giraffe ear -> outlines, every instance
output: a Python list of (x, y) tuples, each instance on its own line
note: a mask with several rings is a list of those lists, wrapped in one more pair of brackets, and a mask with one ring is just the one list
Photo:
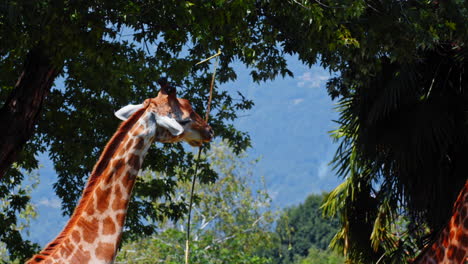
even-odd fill
[(143, 104), (135, 105), (130, 104), (126, 106), (115, 112), (115, 116), (120, 119), (124, 121), (128, 119), (132, 114), (143, 107)]
[(158, 126), (161, 126), (169, 130), (169, 131), (172, 135), (177, 136), (181, 135), (184, 131), (184, 128), (173, 118), (171, 118), (167, 116), (162, 116), (156, 115), (156, 122)]

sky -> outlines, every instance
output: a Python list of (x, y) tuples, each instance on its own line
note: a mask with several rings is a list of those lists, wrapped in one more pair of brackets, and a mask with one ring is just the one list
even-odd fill
[[(329, 72), (318, 66), (310, 68), (303, 65), (295, 57), (287, 57), (290, 70), (294, 73), (294, 78), (289, 77), (258, 84), (252, 82), (247, 69), (240, 64), (235, 67), (238, 78), (235, 82), (223, 84), (218, 89), (226, 90), (234, 94), (238, 91), (254, 101), (255, 105), (252, 110), (238, 114), (242, 117), (234, 123), (237, 128), (250, 134), (253, 146), (247, 152), (249, 159), (260, 159), (253, 172), (253, 176), (265, 179), (267, 190), (272, 198), (274, 207), (281, 208), (301, 203), (309, 194), (330, 191), (339, 184), (340, 180), (334, 174), (329, 165), (336, 148), (329, 135), (329, 131), (336, 128), (337, 124), (333, 122), (338, 116), (334, 109), (334, 104), (327, 94), (325, 87), (326, 82), (330, 76)], [(56, 175), (52, 163), (44, 153), (39, 158), (41, 166), (39, 172), (41, 181), (38, 187), (32, 194), (32, 200), (39, 212), (39, 217), (31, 222), (30, 234), (29, 239), (39, 243), (43, 246), (57, 235), (68, 219), (60, 214), (60, 200), (55, 196), (52, 186), (56, 179)], [(42, 228), (50, 225), (50, 232), (40, 235), (35, 235), (34, 228)]]

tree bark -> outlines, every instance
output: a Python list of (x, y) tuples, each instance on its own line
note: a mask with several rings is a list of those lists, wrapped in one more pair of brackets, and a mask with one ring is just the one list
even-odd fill
[(44, 53), (39, 46), (29, 52), (26, 58), (23, 71), (20, 76), (13, 90), (0, 110), (0, 122), (1, 126), (0, 133), (0, 180), (4, 176), (11, 166), (26, 143), (33, 135), (35, 126), (39, 118), (43, 103), (60, 70), (52, 64), (51, 60)]

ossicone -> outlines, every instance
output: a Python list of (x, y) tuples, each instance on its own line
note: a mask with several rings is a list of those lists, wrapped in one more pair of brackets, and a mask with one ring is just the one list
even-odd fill
[(168, 83), (167, 77), (161, 77), (158, 81), (158, 83), (161, 87), (161, 91), (162, 91), (167, 94), (171, 94), (176, 93), (176, 89), (169, 81)]

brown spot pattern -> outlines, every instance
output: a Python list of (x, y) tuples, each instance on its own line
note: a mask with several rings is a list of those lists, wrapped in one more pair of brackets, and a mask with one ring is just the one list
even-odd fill
[(86, 209), (86, 213), (89, 215), (94, 215), (95, 211), (94, 206), (94, 197), (91, 197), (87, 205)]
[(458, 248), (455, 255), (455, 259), (456, 263), (462, 263), (464, 257), (466, 252), (464, 249), (460, 248)]
[(129, 140), (128, 141), (125, 145), (125, 150), (127, 150), (131, 148), (132, 147), (134, 143), (134, 139), (132, 138)]
[(123, 226), (125, 219), (125, 214), (121, 213), (119, 214), (117, 214), (116, 217), (117, 223), (119, 226)]
[(457, 248), (455, 247), (456, 246), (450, 245), (447, 251), (447, 257), (451, 260), (453, 260), (456, 253)]
[(114, 258), (113, 257), (115, 249), (113, 244), (108, 243), (104, 243), (100, 242), (97, 247), (96, 250), (96, 257), (100, 259), (106, 260), (106, 259), (110, 260)]
[(129, 174), (124, 177), (123, 176), (122, 183), (123, 187), (127, 190), (130, 190), (133, 186), (136, 179), (136, 175), (132, 176)]
[(464, 234), (464, 230), (461, 228), (460, 227), (457, 231), (456, 236), (456, 241), (461, 241), (463, 238)]
[(144, 139), (142, 138), (138, 138), (136, 144), (134, 148), (139, 150), (142, 149), (143, 149), (144, 145)]
[(104, 190), (98, 187), (96, 191), (97, 203), (97, 210), (102, 213), (108, 209), (109, 207), (111, 195), (110, 189)]
[(123, 166), (124, 168), (125, 163), (124, 165), (124, 160), (122, 159), (116, 159), (118, 160), (114, 160), (112, 163), (112, 167), (116, 170), (118, 170), (122, 168)]
[(87, 221), (82, 217), (77, 221), (77, 226), (81, 227), (83, 231), (82, 236), (85, 241), (89, 243), (93, 243), (98, 235), (98, 228), (99, 222), (94, 220), (95, 221)]
[(116, 231), (116, 227), (114, 222), (111, 217), (107, 216), (103, 221), (103, 235), (110, 235), (115, 233)]
[(90, 252), (89, 252), (80, 251), (73, 255), (74, 256), (70, 259), (70, 263), (77, 263), (84, 264), (88, 264), (90, 263), (91, 257)]
[(144, 127), (140, 125), (138, 127), (134, 128), (131, 132), (133, 136), (135, 136), (142, 135), (144, 131)]
[(66, 258), (68, 254), (67, 251), (68, 250), (64, 247), (61, 247), (60, 252), (59, 252), (62, 258)]
[(115, 171), (113, 176), (116, 180), (117, 182), (119, 178), (120, 179), (122, 175), (125, 175), (127, 168), (125, 165), (124, 161), (123, 159), (119, 160), (121, 161), (122, 166), (119, 166)]
[(449, 244), (449, 240), (446, 238), (444, 238), (442, 242), (442, 246), (445, 248), (447, 248)]
[(105, 185), (109, 185), (112, 184), (114, 178), (112, 173), (110, 173), (110, 169), (106, 169), (106, 173), (107, 172), (105, 176), (102, 177), (104, 177), (103, 182)]
[(127, 199), (122, 198), (123, 194), (119, 185), (116, 185), (115, 187), (114, 198), (112, 206), (112, 208), (115, 212), (115, 210), (125, 209), (126, 206), (128, 202)]
[(445, 253), (445, 249), (439, 246), (438, 245), (435, 255), (437, 258), (441, 259), (443, 258)]
[(77, 230), (74, 230), (72, 233), (72, 238), (75, 243), (79, 243), (81, 239), (80, 234)]
[(140, 160), (140, 156), (132, 154), (130, 154), (128, 160), (128, 164), (129, 164), (131, 168), (133, 168), (137, 170), (139, 169), (141, 163)]
[(60, 247), (60, 252), (59, 252), (62, 258), (67, 258), (73, 251), (73, 247), (70, 242), (70, 239), (66, 239), (63, 244), (61, 248)]
[(462, 238), (461, 238), (459, 242), (462, 247), (467, 248), (468, 246), (468, 235), (466, 235), (466, 232)]

